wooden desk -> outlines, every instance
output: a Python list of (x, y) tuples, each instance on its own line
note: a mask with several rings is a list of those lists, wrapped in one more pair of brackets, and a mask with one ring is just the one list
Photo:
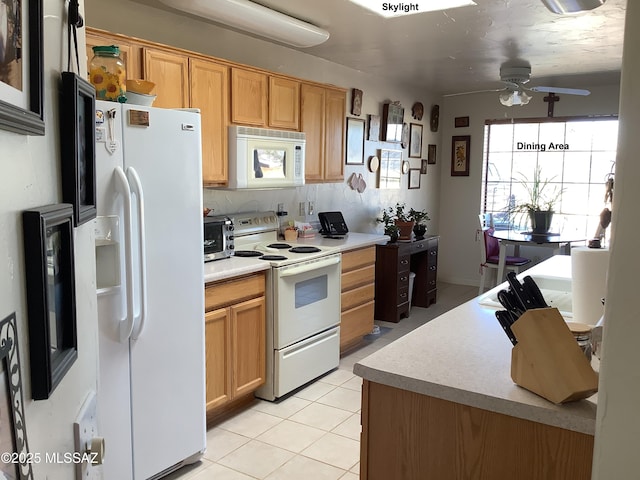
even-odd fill
[(409, 312), (409, 272), (415, 272), (414, 286), (411, 305), (422, 307), (427, 307), (436, 302), (437, 288), (437, 258), (439, 237), (435, 235), (428, 235), (423, 239), (410, 242), (403, 242), (389, 243), (376, 246), (375, 289), (375, 319), (397, 323), (402, 316), (407, 316)]
[(501, 283), (504, 279), (505, 261), (507, 254), (507, 245), (514, 245), (514, 256), (519, 256), (519, 247), (523, 245), (552, 248), (555, 254), (561, 254), (570, 255), (571, 242), (584, 242), (586, 239), (584, 235), (572, 234), (563, 234), (535, 235), (525, 232), (518, 232), (511, 230), (498, 230), (493, 232), (492, 236), (500, 241), (500, 247), (497, 278), (497, 284)]

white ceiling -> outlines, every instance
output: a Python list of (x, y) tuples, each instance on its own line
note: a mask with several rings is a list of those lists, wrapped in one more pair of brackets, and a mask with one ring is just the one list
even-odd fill
[(609, 0), (602, 6), (590, 12), (571, 16), (560, 16), (550, 13), (540, 0), (476, 0), (477, 6), (385, 19), (346, 0), (254, 0), (263, 5), (312, 23), (329, 31), (331, 36), (325, 44), (299, 50), (373, 75), (387, 77), (401, 84), (415, 85), (439, 94), (444, 94), (503, 87), (498, 78), (500, 66), (505, 63), (532, 66), (532, 76), (529, 86), (584, 87), (619, 83), (621, 63), (626, 0)]

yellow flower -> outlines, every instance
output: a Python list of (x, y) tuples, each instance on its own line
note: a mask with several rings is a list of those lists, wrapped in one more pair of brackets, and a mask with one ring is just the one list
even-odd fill
[(95, 86), (96, 90), (101, 90), (106, 87), (107, 79), (107, 74), (102, 68), (98, 67), (90, 69), (90, 82)]
[(112, 100), (116, 100), (122, 93), (120, 84), (117, 79), (110, 78), (108, 82), (105, 86), (105, 91), (106, 89), (105, 95), (106, 99)]

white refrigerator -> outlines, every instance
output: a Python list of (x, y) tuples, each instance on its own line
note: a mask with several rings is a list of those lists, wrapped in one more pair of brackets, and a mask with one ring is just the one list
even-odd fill
[(198, 461), (206, 445), (204, 326), (203, 245), (200, 114), (191, 111), (163, 109), (96, 101), (96, 199), (98, 216), (95, 221), (97, 289), (99, 334), (98, 426), (106, 442), (102, 476), (106, 480), (142, 480), (161, 477), (185, 464)]

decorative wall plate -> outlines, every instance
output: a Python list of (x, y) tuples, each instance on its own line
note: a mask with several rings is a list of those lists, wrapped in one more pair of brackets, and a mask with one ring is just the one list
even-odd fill
[(405, 160), (405, 161), (402, 162), (402, 165), (401, 170), (402, 174), (407, 174), (410, 168), (410, 166), (409, 162)]
[(380, 159), (376, 156), (371, 156), (369, 159), (368, 168), (370, 172), (374, 173), (378, 170), (380, 163)]

